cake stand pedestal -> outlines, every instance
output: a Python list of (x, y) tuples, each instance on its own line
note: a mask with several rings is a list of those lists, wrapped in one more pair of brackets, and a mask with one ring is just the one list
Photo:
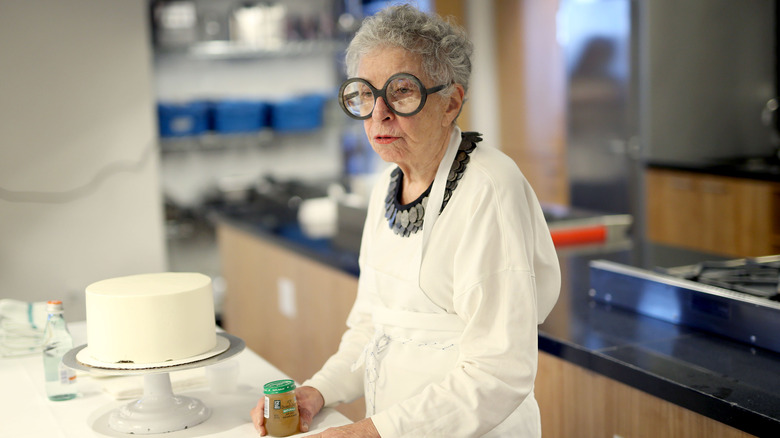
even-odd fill
[(152, 434), (169, 432), (181, 430), (196, 426), (209, 418), (212, 411), (198, 399), (184, 396), (177, 396), (173, 394), (169, 373), (160, 373), (144, 375), (144, 393), (142, 398), (138, 400), (125, 405), (111, 412), (109, 416), (109, 426), (118, 432), (134, 434)]
[(157, 365), (146, 367), (134, 364), (132, 368), (108, 368), (87, 363), (78, 359), (77, 355), (86, 345), (74, 348), (63, 357), (63, 362), (66, 366), (91, 373), (116, 376), (144, 375), (144, 389), (143, 396), (137, 400), (124, 405), (110, 412), (108, 422), (110, 428), (118, 432), (132, 434), (154, 434), (172, 432), (187, 429), (202, 423), (210, 417), (211, 411), (204, 403), (195, 398), (173, 394), (169, 372), (204, 367), (221, 362), (243, 351), (245, 344), (240, 338), (224, 333), (216, 334), (229, 342), (229, 347), (220, 353), (204, 359), (199, 357), (192, 361), (169, 366)]

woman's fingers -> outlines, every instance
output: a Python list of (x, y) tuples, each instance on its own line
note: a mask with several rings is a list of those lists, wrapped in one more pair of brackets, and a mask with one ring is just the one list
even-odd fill
[(295, 393), (299, 411), (300, 430), (304, 433), (308, 431), (313, 418), (322, 408), (324, 404), (324, 400), (319, 391), (312, 387), (304, 386), (296, 389)]
[[(303, 432), (307, 432), (311, 424), (313, 418), (322, 408), (324, 404), (324, 400), (319, 391), (314, 388), (308, 386), (296, 388), (295, 392), (299, 413), (299, 429)], [(255, 407), (250, 412), (253, 425), (262, 437), (268, 434), (264, 424), (264, 407), (265, 399), (261, 397)]]
[(299, 410), (300, 432), (307, 432), (314, 416), (314, 414), (308, 409), (299, 405)]
[(267, 432), (264, 426), (264, 398), (260, 398), (257, 404), (251, 411), (251, 416), (252, 422), (255, 428), (261, 436), (266, 436)]

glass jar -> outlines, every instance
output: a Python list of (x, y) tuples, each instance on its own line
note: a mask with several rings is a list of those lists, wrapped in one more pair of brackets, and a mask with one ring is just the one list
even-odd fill
[(274, 381), (265, 384), (263, 388), (265, 396), (264, 411), (265, 423), (265, 427), (269, 435), (277, 437), (284, 437), (297, 433), (299, 428), (299, 416), (296, 399), (294, 394), (295, 384), (293, 380), (286, 379)]

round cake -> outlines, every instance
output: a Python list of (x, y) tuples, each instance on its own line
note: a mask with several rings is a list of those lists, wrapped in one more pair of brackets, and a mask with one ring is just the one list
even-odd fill
[(184, 359), (208, 352), (216, 347), (216, 330), (211, 279), (205, 275), (197, 273), (152, 273), (107, 279), (89, 285), (86, 289), (87, 345), (90, 356), (99, 361), (109, 363), (155, 364)]

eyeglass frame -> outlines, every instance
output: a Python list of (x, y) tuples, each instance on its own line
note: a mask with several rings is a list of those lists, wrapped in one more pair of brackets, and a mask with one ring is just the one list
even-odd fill
[[(428, 94), (434, 94), (447, 88), (449, 84), (444, 84), (436, 86), (430, 88), (426, 88), (420, 79), (409, 73), (400, 72), (393, 75), (387, 80), (381, 89), (377, 89), (365, 79), (357, 77), (347, 79), (341, 86), (339, 90), (338, 98), (340, 106), (345, 113), (351, 118), (359, 120), (365, 120), (371, 117), (376, 107), (376, 103), (379, 97), (383, 98), (388, 109), (394, 114), (401, 117), (410, 117), (422, 111), (427, 101)], [(420, 103), (417, 109), (409, 113), (401, 113), (394, 109), (388, 102), (386, 95), (388, 85), (394, 80), (401, 77), (410, 77), (420, 85), (420, 93), (421, 91)], [(347, 107), (344, 101), (344, 91), (346, 87), (355, 82), (361, 82), (368, 86), (372, 93), (374, 99), (372, 109), (366, 116), (360, 116), (352, 113)]]

